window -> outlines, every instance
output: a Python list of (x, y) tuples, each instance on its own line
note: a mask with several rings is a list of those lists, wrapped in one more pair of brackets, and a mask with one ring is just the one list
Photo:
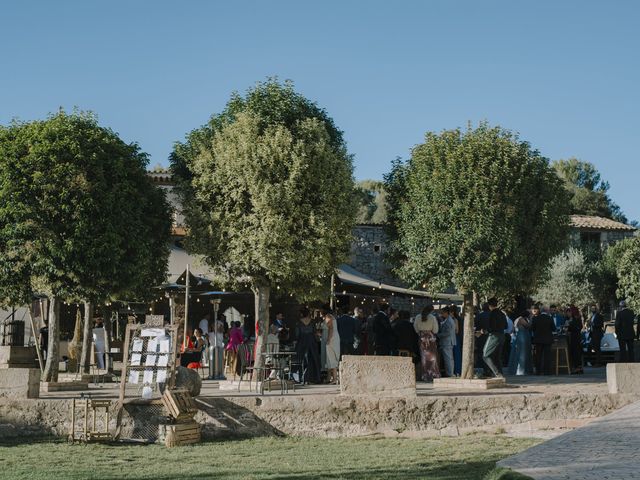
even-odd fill
[(373, 248), (375, 254), (379, 254), (381, 251), (381, 245), (379, 244), (375, 244)]
[(594, 244), (599, 245), (601, 242), (601, 233), (599, 232), (581, 232), (580, 236), (581, 242), (583, 245), (587, 245)]

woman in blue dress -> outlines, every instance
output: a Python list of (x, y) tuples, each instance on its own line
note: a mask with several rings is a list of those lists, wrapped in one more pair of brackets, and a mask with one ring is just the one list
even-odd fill
[(509, 359), (508, 370), (511, 375), (529, 375), (533, 373), (533, 369), (532, 350), (530, 328), (529, 312), (525, 310), (518, 317), (514, 323), (514, 331), (512, 338), (511, 350)]

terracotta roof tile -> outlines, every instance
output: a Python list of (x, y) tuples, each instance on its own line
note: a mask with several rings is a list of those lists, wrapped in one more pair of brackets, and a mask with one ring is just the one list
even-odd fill
[(636, 231), (636, 228), (629, 225), (606, 218), (596, 216), (572, 215), (570, 223), (572, 227), (580, 229), (601, 230), (632, 231)]

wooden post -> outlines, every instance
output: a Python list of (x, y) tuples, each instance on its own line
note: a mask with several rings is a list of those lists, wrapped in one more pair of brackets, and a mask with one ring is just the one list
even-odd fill
[(335, 308), (335, 273), (331, 275), (330, 299), (330, 306), (333, 311)]
[(186, 350), (188, 344), (187, 341), (188, 315), (189, 311), (189, 303), (190, 283), (189, 279), (190, 275), (190, 268), (189, 264), (186, 265), (185, 290), (185, 313), (183, 339), (183, 345)]
[(35, 339), (35, 344), (37, 356), (41, 372), (42, 374), (44, 371), (44, 364), (40, 348), (38, 336), (36, 334), (36, 329), (35, 324), (32, 313), (32, 305), (29, 305), (28, 310), (29, 317), (32, 331)]
[(170, 318), (170, 325), (174, 325), (175, 323), (175, 300), (172, 292), (169, 293), (169, 298)]
[(85, 409), (84, 414), (85, 412), (84, 425), (84, 432), (85, 436), (84, 438), (85, 442), (87, 440), (88, 426), (88, 405), (89, 400), (87, 399), (85, 399)]

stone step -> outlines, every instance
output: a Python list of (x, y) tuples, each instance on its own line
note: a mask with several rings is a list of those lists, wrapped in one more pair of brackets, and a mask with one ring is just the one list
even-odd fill
[(438, 378), (433, 380), (434, 388), (461, 389), (488, 390), (498, 388), (503, 388), (507, 386), (506, 382), (504, 378), (471, 379), (464, 379), (452, 377), (446, 378)]
[(89, 389), (88, 382), (78, 381), (59, 381), (57, 382), (42, 382), (41, 387), (43, 392), (50, 393), (50, 392), (69, 391), (81, 391)]

